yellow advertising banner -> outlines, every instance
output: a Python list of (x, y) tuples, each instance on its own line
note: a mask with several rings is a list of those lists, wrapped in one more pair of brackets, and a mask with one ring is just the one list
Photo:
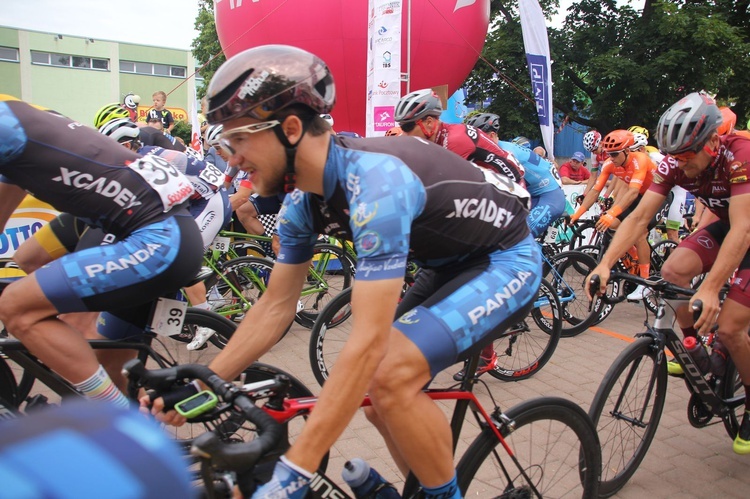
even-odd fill
[(11, 216), (6, 225), (4, 230), (0, 236), (0, 259), (8, 259), (12, 257), (20, 245), (29, 238), (44, 225), (57, 216), (60, 213), (50, 205), (36, 199), (31, 196), (27, 196)]
[[(180, 121), (188, 122), (188, 116), (187, 111), (181, 108), (171, 107), (166, 107), (172, 114), (175, 122)], [(149, 110), (153, 108), (153, 106), (137, 106), (137, 121), (141, 122), (145, 122)]]

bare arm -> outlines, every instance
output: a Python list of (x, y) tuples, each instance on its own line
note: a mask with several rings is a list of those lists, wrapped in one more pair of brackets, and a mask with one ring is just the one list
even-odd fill
[(354, 325), (351, 335), (336, 362), (336, 366), (321, 392), (318, 404), (308, 420), (302, 433), (287, 453), (287, 457), (296, 464), (310, 471), (316, 470), (322, 458), (346, 427), (360, 405), (376, 368), (385, 355), (396, 307), (402, 284), (402, 279), (390, 279), (381, 281), (355, 281), (352, 298), (352, 318)]

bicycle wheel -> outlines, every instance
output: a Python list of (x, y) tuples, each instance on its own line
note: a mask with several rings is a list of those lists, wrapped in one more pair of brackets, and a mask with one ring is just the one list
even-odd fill
[(545, 365), (551, 357), (559, 341), (562, 324), (562, 316), (561, 307), (554, 288), (543, 278), (534, 305), (528, 317), (509, 331), (502, 337), (493, 342), (497, 358), (497, 363), (494, 369), (488, 372), (491, 376), (504, 381), (517, 381), (531, 377)]
[(535, 497), (534, 488), (545, 498), (568, 497), (596, 497), (601, 463), (598, 438), (590, 420), (579, 406), (565, 399), (552, 397), (542, 397), (522, 402), (504, 413), (514, 424), (511, 429), (506, 423), (500, 426), (501, 434), (518, 461), (517, 466), (502, 448), (501, 443), (490, 428), (485, 428), (464, 453), (457, 467), (457, 480), (464, 497), (497, 497), (506, 498)]
[[(596, 325), (602, 322), (610, 315), (614, 308), (614, 304), (610, 303), (603, 303), (597, 317), (591, 325)], [(586, 245), (578, 248), (578, 250), (593, 258), (597, 262), (599, 261), (600, 251), (600, 246)], [(622, 284), (618, 281), (614, 281), (610, 280), (610, 283), (607, 289), (607, 293), (610, 298), (615, 299), (619, 296)]]
[(303, 286), (300, 302), (304, 308), (296, 314), (294, 321), (306, 328), (312, 328), (318, 315), (330, 301), (342, 291), (352, 285), (355, 265), (350, 256), (344, 249), (335, 245), (319, 243), (315, 245), (313, 257), (306, 282)]
[[(247, 256), (232, 259), (221, 265), (221, 276), (213, 275), (206, 280), (206, 288), (209, 292), (209, 302), (215, 312), (239, 322), (244, 316), (245, 311), (256, 303), (265, 291), (268, 283), (273, 266), (273, 262), (269, 259)], [(219, 296), (212, 295), (212, 291), (217, 292)]]
[(568, 250), (573, 250), (580, 249), (580, 246), (591, 245), (597, 245), (601, 236), (599, 232), (596, 231), (595, 227), (596, 221), (591, 219), (583, 220), (577, 222), (572, 229), (572, 233), (570, 236), (570, 242), (568, 246)]
[(589, 255), (576, 250), (557, 254), (544, 263), (544, 277), (554, 286), (562, 307), (562, 337), (574, 337), (589, 328), (597, 319), (605, 304), (600, 298), (595, 298), (594, 303), (586, 296), (585, 283), (586, 276), (596, 267), (596, 261)]
[[(181, 333), (169, 337), (157, 336), (152, 339), (151, 347), (170, 364), (182, 364), (193, 363), (207, 365), (226, 344), (238, 326), (232, 321), (213, 312), (201, 309), (189, 308), (187, 311)], [(211, 334), (203, 346), (196, 350), (188, 350), (187, 347), (199, 332), (203, 334)], [(146, 364), (146, 368), (157, 368), (157, 364), (152, 358)]]
[(677, 242), (669, 240), (662, 240), (651, 247), (650, 264), (653, 271), (660, 272), (663, 265), (674, 250), (678, 246)]
[(728, 401), (729, 409), (726, 416), (723, 420), (725, 428), (729, 436), (734, 439), (738, 432), (745, 408), (745, 393), (743, 385), (733, 361), (728, 357), (725, 374), (721, 379), (722, 386), (720, 391), (720, 395), (723, 400)]
[(609, 497), (621, 489), (635, 472), (643, 459), (655, 435), (665, 402), (667, 386), (667, 370), (665, 361), (658, 362), (658, 358), (663, 356), (663, 352), (656, 349), (652, 338), (643, 337), (631, 344), (619, 355), (605, 375), (593, 400), (589, 413), (598, 433), (601, 444), (603, 465), (599, 497)]
[(329, 375), (331, 369), (344, 345), (348, 339), (352, 328), (352, 322), (347, 320), (351, 313), (351, 288), (347, 288), (329, 302), (319, 315), (312, 328), (309, 346), (309, 358), (312, 371), (318, 383), (322, 386)]
[(0, 357), (0, 421), (16, 417), (18, 408), (22, 401), (19, 397), (18, 386), (12, 370), (4, 358)]

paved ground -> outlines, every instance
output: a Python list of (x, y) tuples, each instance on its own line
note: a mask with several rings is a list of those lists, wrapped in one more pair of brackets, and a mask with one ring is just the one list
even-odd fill
[[(750, 489), (750, 456), (742, 457), (732, 453), (731, 441), (720, 423), (700, 430), (690, 426), (686, 418), (687, 391), (682, 380), (671, 377), (665, 409), (654, 441), (647, 456), (634, 476), (622, 491), (615, 496), (622, 498), (666, 498), (747, 497)], [(623, 303), (618, 305), (612, 315), (598, 327), (592, 328), (576, 337), (561, 340), (550, 362), (534, 378), (514, 383), (505, 383), (488, 377), (487, 382), (494, 396), (500, 400), (503, 407), (510, 407), (526, 399), (542, 395), (557, 395), (573, 400), (587, 410), (602, 378), (611, 363), (635, 333), (642, 331), (646, 315), (644, 309), (634, 304)], [(338, 478), (343, 464), (349, 458), (362, 457), (390, 480), (401, 481), (378, 433), (366, 420), (360, 411), (331, 453), (328, 477)], [(308, 363), (308, 332), (297, 326), (261, 360), (285, 369), (306, 383), (314, 393), (320, 392)], [(448, 384), (448, 374), (441, 374), (436, 381)]]
[[(656, 436), (647, 456), (632, 479), (615, 498), (668, 498), (747, 497), (750, 489), (750, 457), (736, 456), (731, 449), (731, 441), (720, 424), (699, 430), (690, 426), (686, 418), (687, 391), (682, 380), (670, 378), (666, 406)], [(543, 395), (561, 396), (574, 401), (587, 410), (602, 378), (612, 361), (627, 344), (634, 334), (642, 330), (645, 317), (644, 308), (625, 303), (617, 306), (612, 315), (598, 327), (592, 328), (575, 338), (562, 339), (549, 363), (531, 379), (513, 383), (505, 383), (486, 376), (487, 385), (502, 407), (508, 408), (526, 399)], [(360, 411), (332, 450), (328, 476), (342, 484), (340, 472), (346, 459), (362, 457), (390, 480), (400, 485), (402, 482), (379, 434), (366, 420)], [(285, 370), (299, 378), (316, 394), (320, 391), (309, 367), (308, 354), (309, 331), (295, 325), (287, 336), (261, 360)], [(438, 375), (436, 384), (446, 386), (451, 383), (449, 375), (458, 370), (458, 366)], [(475, 435), (466, 430), (459, 453)], [(477, 392), (482, 397), (487, 390), (479, 385)], [(208, 357), (202, 354), (202, 361), (208, 361)]]

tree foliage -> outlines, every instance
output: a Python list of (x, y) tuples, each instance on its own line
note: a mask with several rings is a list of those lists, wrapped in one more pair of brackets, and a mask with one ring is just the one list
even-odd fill
[[(643, 0), (640, 7), (616, 0), (578, 0), (569, 8), (564, 25), (559, 29), (548, 28), (552, 62), (554, 107), (570, 120), (605, 131), (638, 124), (654, 130), (659, 117), (668, 106), (687, 93), (703, 89), (716, 95), (720, 103), (732, 104), (740, 124), (750, 117), (750, 27), (749, 0)], [(505, 123), (504, 135), (537, 135), (538, 125), (533, 104), (526, 96), (531, 92), (516, 0), (492, 1), (493, 29), (489, 34), (483, 54), (497, 69), (480, 60), (468, 80), (469, 98), (476, 101), (493, 100), (487, 110), (499, 114)], [(542, 0), (540, 4), (547, 15), (553, 15), (556, 4)]]
[(199, 11), (195, 23), (195, 28), (200, 33), (193, 41), (192, 46), (194, 56), (201, 65), (198, 69), (200, 74), (204, 80), (202, 85), (197, 89), (198, 97), (201, 98), (205, 95), (208, 85), (213, 75), (219, 67), (226, 59), (221, 48), (217, 34), (214, 13), (214, 0), (199, 0)]

